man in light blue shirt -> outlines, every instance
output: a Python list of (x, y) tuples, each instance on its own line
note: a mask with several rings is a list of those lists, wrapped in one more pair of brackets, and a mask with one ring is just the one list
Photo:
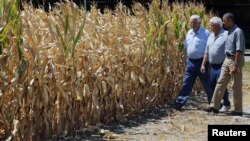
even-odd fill
[[(205, 52), (203, 61), (201, 67), (201, 72), (204, 73), (205, 71), (205, 65), (209, 60), (210, 68), (210, 82), (212, 90), (213, 93), (221, 72), (221, 68), (225, 58), (225, 46), (227, 38), (228, 32), (223, 29), (223, 23), (220, 17), (214, 17), (210, 19), (210, 23), (211, 29), (212, 32), (208, 38)], [(219, 110), (222, 112), (227, 112), (230, 108), (230, 102), (228, 96), (228, 92), (226, 88), (223, 99), (223, 107)]]
[[(207, 41), (209, 34), (210, 34), (208, 30), (201, 27), (201, 18), (197, 15), (192, 15), (190, 18), (190, 22), (191, 28), (186, 35), (186, 38), (184, 43), (187, 54), (187, 62), (184, 77), (182, 86), (180, 91), (179, 94), (174, 102), (171, 106), (173, 108), (179, 110), (181, 110), (184, 105), (188, 99), (191, 92), (197, 76), (199, 77), (202, 83), (208, 98), (208, 103), (210, 103), (212, 96), (212, 92), (209, 80), (209, 75), (207, 70), (204, 74), (200, 72), (200, 68), (202, 63)], [(208, 66), (208, 63), (205, 65)]]

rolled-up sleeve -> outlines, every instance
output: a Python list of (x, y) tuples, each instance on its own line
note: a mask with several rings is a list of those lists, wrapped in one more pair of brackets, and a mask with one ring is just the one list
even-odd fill
[(238, 32), (236, 34), (236, 51), (239, 51), (244, 52), (245, 48), (245, 38), (244, 34), (242, 30), (238, 30)]

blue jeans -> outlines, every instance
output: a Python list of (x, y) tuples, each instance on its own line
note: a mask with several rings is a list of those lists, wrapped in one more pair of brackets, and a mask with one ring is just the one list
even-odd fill
[(184, 78), (183, 81), (182, 87), (175, 101), (175, 105), (182, 107), (187, 101), (190, 95), (194, 84), (198, 75), (202, 83), (205, 90), (207, 97), (209, 105), (210, 104), (212, 97), (212, 93), (213, 95), (211, 88), (208, 70), (208, 62), (205, 67), (206, 69), (205, 73), (201, 73), (200, 70), (203, 58), (199, 59), (188, 59), (187, 61)]
[[(210, 81), (211, 85), (212, 93), (214, 93), (215, 88), (221, 72), (221, 68), (222, 64), (214, 65), (211, 64), (210, 67), (211, 65), (210, 72)], [(224, 93), (223, 100), (223, 105), (228, 106), (230, 106), (230, 102), (228, 96), (228, 90), (226, 89)]]

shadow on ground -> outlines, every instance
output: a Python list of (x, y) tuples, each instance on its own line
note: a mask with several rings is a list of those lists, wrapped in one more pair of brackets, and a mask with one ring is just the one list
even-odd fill
[[(143, 112), (139, 115), (134, 117), (126, 118), (128, 119), (124, 122), (112, 122), (108, 124), (104, 124), (87, 129), (84, 129), (84, 130), (67, 137), (53, 139), (52, 141), (99, 141), (103, 141), (112, 140), (112, 136), (111, 138), (104, 137), (108, 134), (120, 134), (124, 133), (124, 130), (130, 128), (134, 128), (143, 124), (148, 124), (146, 123), (151, 122), (159, 120), (163, 117), (169, 116), (172, 113), (170, 107), (169, 109), (169, 105), (164, 105), (166, 106), (158, 107), (157, 107), (152, 110), (145, 112)], [(106, 133), (102, 133), (103, 130)]]
[[(51, 141), (59, 141), (57, 140), (64, 141), (99, 141), (116, 140), (115, 135), (124, 134), (128, 129), (132, 129), (142, 125), (144, 124), (153, 123), (160, 124), (156, 122), (168, 116), (170, 117), (176, 114), (175, 110), (170, 109), (168, 104), (164, 106), (160, 107), (156, 107), (152, 110), (150, 111), (146, 111), (137, 116), (128, 118), (125, 122), (113, 122), (108, 124), (104, 124), (87, 129), (85, 129), (76, 133), (73, 135), (67, 137), (54, 139)], [(193, 94), (183, 108), (184, 109), (180, 112), (185, 112), (190, 113), (187, 111), (197, 111), (199, 114), (208, 105), (206, 95), (203, 93), (196, 93), (198, 94)], [(250, 114), (249, 111), (248, 111), (243, 114), (242, 118), (250, 118)], [(216, 116), (228, 116), (230, 117), (229, 113), (220, 113)], [(110, 135), (110, 137), (106, 137)], [(136, 135), (136, 133), (133, 134)]]

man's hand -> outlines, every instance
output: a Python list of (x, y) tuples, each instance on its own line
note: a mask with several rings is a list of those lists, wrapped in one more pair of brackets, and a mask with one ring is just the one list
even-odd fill
[(200, 69), (201, 73), (205, 73), (205, 66), (203, 65), (202, 64)]
[(233, 75), (237, 73), (238, 72), (238, 68), (237, 65), (233, 64), (231, 67), (230, 73)]

